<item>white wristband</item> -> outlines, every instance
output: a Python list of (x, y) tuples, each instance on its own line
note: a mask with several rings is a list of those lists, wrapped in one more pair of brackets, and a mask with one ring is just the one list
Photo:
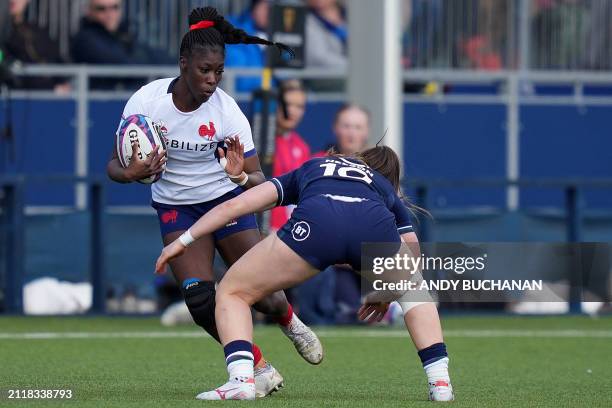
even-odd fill
[(183, 234), (179, 236), (178, 240), (186, 247), (187, 247), (195, 241), (194, 237), (191, 235), (190, 230), (188, 230), (183, 233)]
[(247, 173), (244, 173), (245, 177), (244, 177), (243, 181), (239, 182), (238, 184), (239, 186), (243, 186), (246, 185), (249, 179), (249, 177)]
[[(226, 172), (228, 176), (232, 181), (240, 186), (244, 186), (248, 181), (248, 174), (243, 171), (240, 175), (234, 176), (230, 174)], [(227, 159), (224, 157), (219, 160), (219, 162), (221, 166), (224, 170), (225, 171), (227, 164)], [(242, 181), (236, 183), (235, 179), (236, 180), (244, 178)]]
[[(247, 183), (249, 178), (247, 173), (243, 171), (240, 175), (236, 176), (228, 175), (231, 181), (239, 185), (239, 186), (243, 186)], [(241, 181), (236, 181), (239, 180)]]

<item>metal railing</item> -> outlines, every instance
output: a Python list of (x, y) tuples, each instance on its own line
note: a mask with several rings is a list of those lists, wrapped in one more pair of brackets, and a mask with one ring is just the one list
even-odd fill
[[(120, 99), (127, 100), (134, 91), (92, 91), (89, 86), (92, 78), (146, 78), (150, 80), (162, 77), (178, 76), (178, 68), (174, 66), (107, 66), (77, 65), (30, 65), (13, 67), (13, 75), (18, 76), (46, 76), (65, 77), (69, 79), (72, 85), (72, 91), (67, 94), (56, 94), (51, 91), (12, 91), (12, 97), (19, 98), (72, 99), (76, 101), (75, 152), (75, 175), (79, 177), (86, 177), (88, 173), (88, 145), (89, 101), (95, 99)], [(306, 70), (302, 71), (286, 70), (278, 70), (274, 73), (278, 79), (299, 77), (305, 79), (331, 78), (341, 80), (345, 78), (345, 72), (330, 72), (326, 70)], [(258, 69), (227, 69), (224, 78), (222, 85), (227, 92), (234, 95), (243, 100), (250, 98), (251, 94), (235, 94), (236, 78), (242, 75), (261, 75), (262, 71)], [(76, 207), (82, 209), (87, 206), (87, 196), (85, 186), (77, 182), (75, 194), (76, 200)], [(335, 95), (336, 100), (343, 97)]]
[[(470, 180), (405, 180), (402, 185), (414, 187), (415, 193), (415, 201), (418, 206), (425, 209), (430, 208), (429, 197), (431, 188), (444, 187), (463, 188), (478, 187), (493, 188), (498, 187), (517, 188), (545, 188), (561, 189), (564, 193), (565, 198), (564, 207), (565, 229), (565, 241), (569, 243), (583, 242), (584, 206), (582, 195), (583, 189), (604, 189), (612, 191), (612, 179), (582, 180), (530, 179), (505, 180), (501, 179), (474, 179)], [(574, 314), (582, 312), (581, 302), (582, 298), (581, 279), (573, 274), (571, 279), (576, 279), (571, 287), (569, 295), (569, 313)], [(419, 240), (423, 242), (431, 241), (432, 219), (428, 214), (418, 213), (418, 230)]]
[[(405, 63), (408, 68), (479, 69), (497, 70), (523, 68), (557, 70), (612, 70), (612, 3), (605, 0), (404, 0), (404, 35), (403, 44)], [(140, 43), (176, 56), (181, 38), (187, 29), (187, 15), (194, 6), (215, 5), (224, 15), (237, 15), (247, 9), (250, 3), (246, 0), (123, 0), (123, 13), (130, 32)], [(85, 9), (86, 0), (31, 0), (27, 15), (28, 21), (47, 29), (52, 39), (56, 40), (63, 56), (68, 60), (70, 56), (70, 39), (77, 31)]]
[[(584, 210), (582, 191), (588, 189), (612, 190), (612, 179), (603, 178), (599, 179), (547, 179), (543, 178), (533, 179), (518, 179), (512, 180), (479, 178), (481, 179), (454, 180), (444, 179), (412, 179), (404, 180), (402, 184), (405, 188), (409, 187), (415, 190), (415, 203), (423, 209), (432, 208), (430, 201), (430, 191), (435, 188), (490, 188), (503, 187), (549, 189), (556, 189), (564, 191), (565, 200), (564, 205), (566, 222), (565, 235), (566, 242), (582, 242), (584, 233), (582, 229)], [(431, 218), (425, 214), (419, 213), (419, 240), (426, 242), (431, 239)]]
[[(403, 73), (404, 81), (423, 83), (434, 81), (440, 84), (439, 89), (443, 90), (446, 84), (496, 85), (497, 91), (466, 94), (449, 94), (441, 91), (430, 94), (405, 94), (404, 101), (410, 103), (426, 102), (444, 104), (460, 103), (501, 104), (506, 107), (506, 179), (513, 180), (520, 179), (520, 108), (521, 104), (540, 105), (567, 105), (579, 107), (589, 105), (612, 105), (612, 95), (585, 95), (584, 90), (587, 85), (612, 86), (612, 76), (606, 73), (582, 71), (568, 72), (519, 70), (483, 71), (459, 70), (410, 70)], [(174, 66), (99, 66), (77, 65), (33, 65), (14, 68), (15, 75), (32, 76), (63, 76), (71, 79), (73, 91), (66, 95), (55, 94), (51, 91), (13, 91), (13, 97), (20, 98), (72, 99), (76, 101), (75, 152), (75, 176), (82, 177), (88, 176), (88, 101), (93, 100), (127, 100), (133, 91), (95, 91), (88, 88), (92, 78), (153, 78), (174, 76), (178, 74), (178, 68)], [(275, 76), (280, 79), (295, 78), (305, 80), (328, 79), (344, 81), (348, 75), (342, 70), (307, 69), (303, 70), (275, 70)], [(261, 69), (227, 69), (221, 86), (239, 100), (248, 101), (252, 95), (236, 93), (236, 79), (242, 76), (261, 76)], [(573, 93), (563, 96), (553, 96), (539, 95), (531, 90), (535, 84), (558, 84), (570, 86)], [(345, 101), (345, 93), (310, 93), (310, 100)], [(507, 207), (511, 210), (517, 209), (519, 201), (518, 188), (509, 184), (507, 192)], [(81, 209), (87, 207), (87, 193), (84, 185), (76, 184), (76, 207)]]
[[(181, 36), (187, 29), (187, 17), (193, 8), (206, 5), (214, 6), (222, 13), (226, 15), (236, 14), (247, 8), (250, 0), (123, 0), (122, 5), (123, 18), (128, 22), (127, 27), (130, 33), (141, 43), (153, 48), (165, 50), (172, 55), (177, 55)], [(71, 37), (78, 31), (81, 18), (86, 13), (87, 0), (31, 0), (28, 8), (26, 17), (28, 22), (46, 28), (51, 38), (57, 41), (61, 53), (66, 60), (70, 60), (70, 45)]]
[(612, 30), (612, 3), (606, 0), (414, 0), (406, 3), (408, 20), (405, 38), (405, 54), (407, 66), (419, 68), (459, 68), (496, 70), (521, 68), (559, 70), (612, 70), (612, 46), (609, 41)]

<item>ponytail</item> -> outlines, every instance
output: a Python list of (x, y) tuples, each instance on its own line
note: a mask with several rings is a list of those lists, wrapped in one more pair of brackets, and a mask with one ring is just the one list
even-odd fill
[(209, 46), (218, 46), (225, 50), (225, 44), (257, 44), (269, 46), (275, 46), (281, 53), (286, 52), (292, 58), (295, 56), (294, 51), (286, 45), (281, 43), (269, 41), (265, 39), (247, 34), (244, 30), (236, 28), (230, 23), (212, 7), (202, 7), (193, 9), (189, 16), (189, 30), (183, 37), (180, 48), (180, 56), (188, 56), (194, 48)]

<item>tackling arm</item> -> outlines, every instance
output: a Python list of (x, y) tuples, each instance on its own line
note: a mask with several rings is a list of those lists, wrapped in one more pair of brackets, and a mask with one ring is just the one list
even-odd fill
[(180, 237), (164, 248), (156, 263), (155, 269), (156, 273), (164, 273), (167, 264), (170, 260), (179, 256), (186, 250), (187, 245), (205, 235), (217, 230), (225, 225), (230, 221), (246, 214), (265, 210), (271, 208), (276, 204), (278, 197), (276, 187), (270, 182), (265, 182), (246, 191), (235, 198), (225, 202), (217, 206), (203, 216), (187, 231)]
[(248, 214), (265, 210), (271, 208), (275, 205), (277, 198), (277, 191), (274, 185), (270, 182), (266, 182), (244, 192), (235, 198), (225, 202), (217, 206), (200, 218), (189, 230), (193, 238), (196, 239), (206, 234), (212, 233), (225, 225), (232, 220)]

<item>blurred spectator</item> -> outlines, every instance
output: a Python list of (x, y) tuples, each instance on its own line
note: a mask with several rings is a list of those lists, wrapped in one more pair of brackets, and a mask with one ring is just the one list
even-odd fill
[[(303, 118), (306, 106), (306, 94), (300, 82), (296, 80), (289, 80), (281, 83), (279, 91), (279, 98), (281, 102), (278, 107), (276, 117), (276, 134), (275, 143), (276, 147), (274, 157), (273, 176), (278, 176), (291, 171), (299, 167), (311, 157), (309, 148), (307, 144), (299, 134), (295, 130), (299, 125)], [(275, 231), (281, 228), (288, 219), (294, 207), (276, 207), (271, 212), (271, 221), (270, 225), (271, 229)], [(282, 105), (285, 105), (285, 112)]]
[[(534, 2), (533, 31), (534, 45), (532, 52), (532, 67), (543, 69), (574, 69), (581, 68), (580, 64), (584, 62), (582, 55), (586, 53), (585, 49), (591, 49), (591, 45), (583, 47), (584, 40), (589, 26), (589, 19), (586, 2), (579, 0), (539, 0)], [(606, 44), (609, 44), (609, 38), (606, 37)], [(595, 14), (590, 17), (596, 19)]]
[[(137, 43), (136, 39), (128, 30), (128, 25), (126, 21), (122, 21), (122, 0), (89, 0), (86, 15), (82, 18), (79, 30), (72, 40), (72, 55), (75, 62), (79, 63), (102, 64), (160, 64), (173, 62), (163, 52), (155, 51), (143, 44)], [(92, 87), (96, 88), (135, 87), (142, 81), (138, 79), (99, 79), (92, 82)]]
[(587, 29), (586, 38), (586, 46), (582, 48), (585, 52), (584, 61), (585, 68), (603, 70), (607, 70), (612, 69), (612, 47), (609, 40), (612, 39), (612, 2), (608, 0), (591, 0), (590, 7), (590, 23)]
[(344, 104), (336, 113), (332, 127), (335, 138), (334, 143), (328, 146), (325, 151), (315, 153), (313, 157), (322, 157), (328, 155), (332, 148), (334, 152), (346, 155), (352, 155), (361, 150), (367, 145), (369, 135), (370, 117), (370, 113), (364, 108), (358, 105), (352, 104)]
[(367, 110), (357, 105), (351, 104), (347, 104), (340, 108), (336, 114), (333, 129), (336, 139), (336, 150), (340, 153), (346, 155), (352, 155), (364, 149), (367, 144), (369, 135), (370, 115)]
[(4, 45), (5, 42), (8, 37), (10, 26), (10, 18), (9, 9), (10, 5), (6, 2), (2, 1), (4, 2), (0, 2), (0, 46)]
[[(336, 114), (333, 127), (336, 140), (335, 150), (339, 153), (346, 155), (353, 155), (366, 147), (368, 142), (370, 127), (370, 113), (366, 109), (354, 104), (347, 104), (340, 108)], [(334, 275), (335, 285), (335, 291), (334, 295), (336, 307), (335, 319), (338, 324), (358, 323), (357, 312), (361, 304), (360, 278), (351, 268), (340, 266), (334, 266), (329, 268)]]
[(440, 43), (441, 45), (443, 22), (443, 5), (442, 0), (413, 0), (404, 2), (403, 16), (408, 22), (403, 40), (404, 46), (404, 59), (403, 63), (405, 67), (430, 67), (435, 66), (440, 63), (438, 54), (441, 50)]
[(498, 70), (503, 67), (502, 50), (504, 46), (503, 40), (507, 37), (508, 12), (509, 2), (494, 0), (478, 0), (477, 4), (471, 1), (464, 5), (468, 11), (465, 18), (465, 24), (459, 45), (459, 65), (465, 68), (489, 70)]
[[(296, 293), (295, 297), (300, 307), (300, 317), (309, 324), (353, 324), (358, 323), (357, 312), (361, 304), (361, 288), (360, 276), (349, 267), (341, 265), (335, 265), (326, 269), (296, 288)], [(367, 110), (356, 105), (348, 104), (341, 107), (335, 115), (333, 129), (335, 136), (335, 144), (332, 146), (335, 152), (345, 155), (352, 155), (364, 149), (368, 140), (370, 124), (370, 115)]]
[(512, 39), (508, 37), (510, 24), (518, 24), (513, 13), (516, 2), (503, 0), (455, 0), (451, 1), (435, 0), (413, 0), (406, 4), (405, 16), (410, 22), (407, 28), (404, 40), (405, 47), (404, 66), (429, 68), (440, 67), (450, 67), (480, 69), (500, 69), (506, 61), (502, 58), (509, 55), (509, 44)]
[(307, 0), (306, 2), (309, 8), (309, 12), (306, 18), (305, 28), (306, 36), (306, 63), (308, 67), (339, 68), (347, 68), (347, 40), (348, 34), (344, 11), (337, 2), (336, 0)]
[[(29, 23), (25, 19), (25, 13), (30, 0), (9, 0), (9, 7), (10, 22), (6, 39), (2, 48), (6, 51), (6, 59), (13, 62), (51, 64), (63, 62), (57, 44), (49, 36), (45, 29)], [(45, 77), (25, 77), (18, 80), (15, 85), (20, 88), (31, 89), (53, 89), (57, 92), (64, 93), (70, 91), (70, 86), (65, 79)]]
[[(267, 38), (267, 31), (270, 7), (269, 0), (251, 0), (251, 5), (247, 10), (237, 17), (229, 19), (234, 26), (243, 29), (250, 35)], [(265, 47), (260, 46), (238, 44), (226, 48), (225, 67), (248, 68), (264, 68), (266, 59)], [(250, 92), (261, 88), (261, 76), (245, 77), (237, 77), (236, 84), (236, 90), (239, 92)]]

